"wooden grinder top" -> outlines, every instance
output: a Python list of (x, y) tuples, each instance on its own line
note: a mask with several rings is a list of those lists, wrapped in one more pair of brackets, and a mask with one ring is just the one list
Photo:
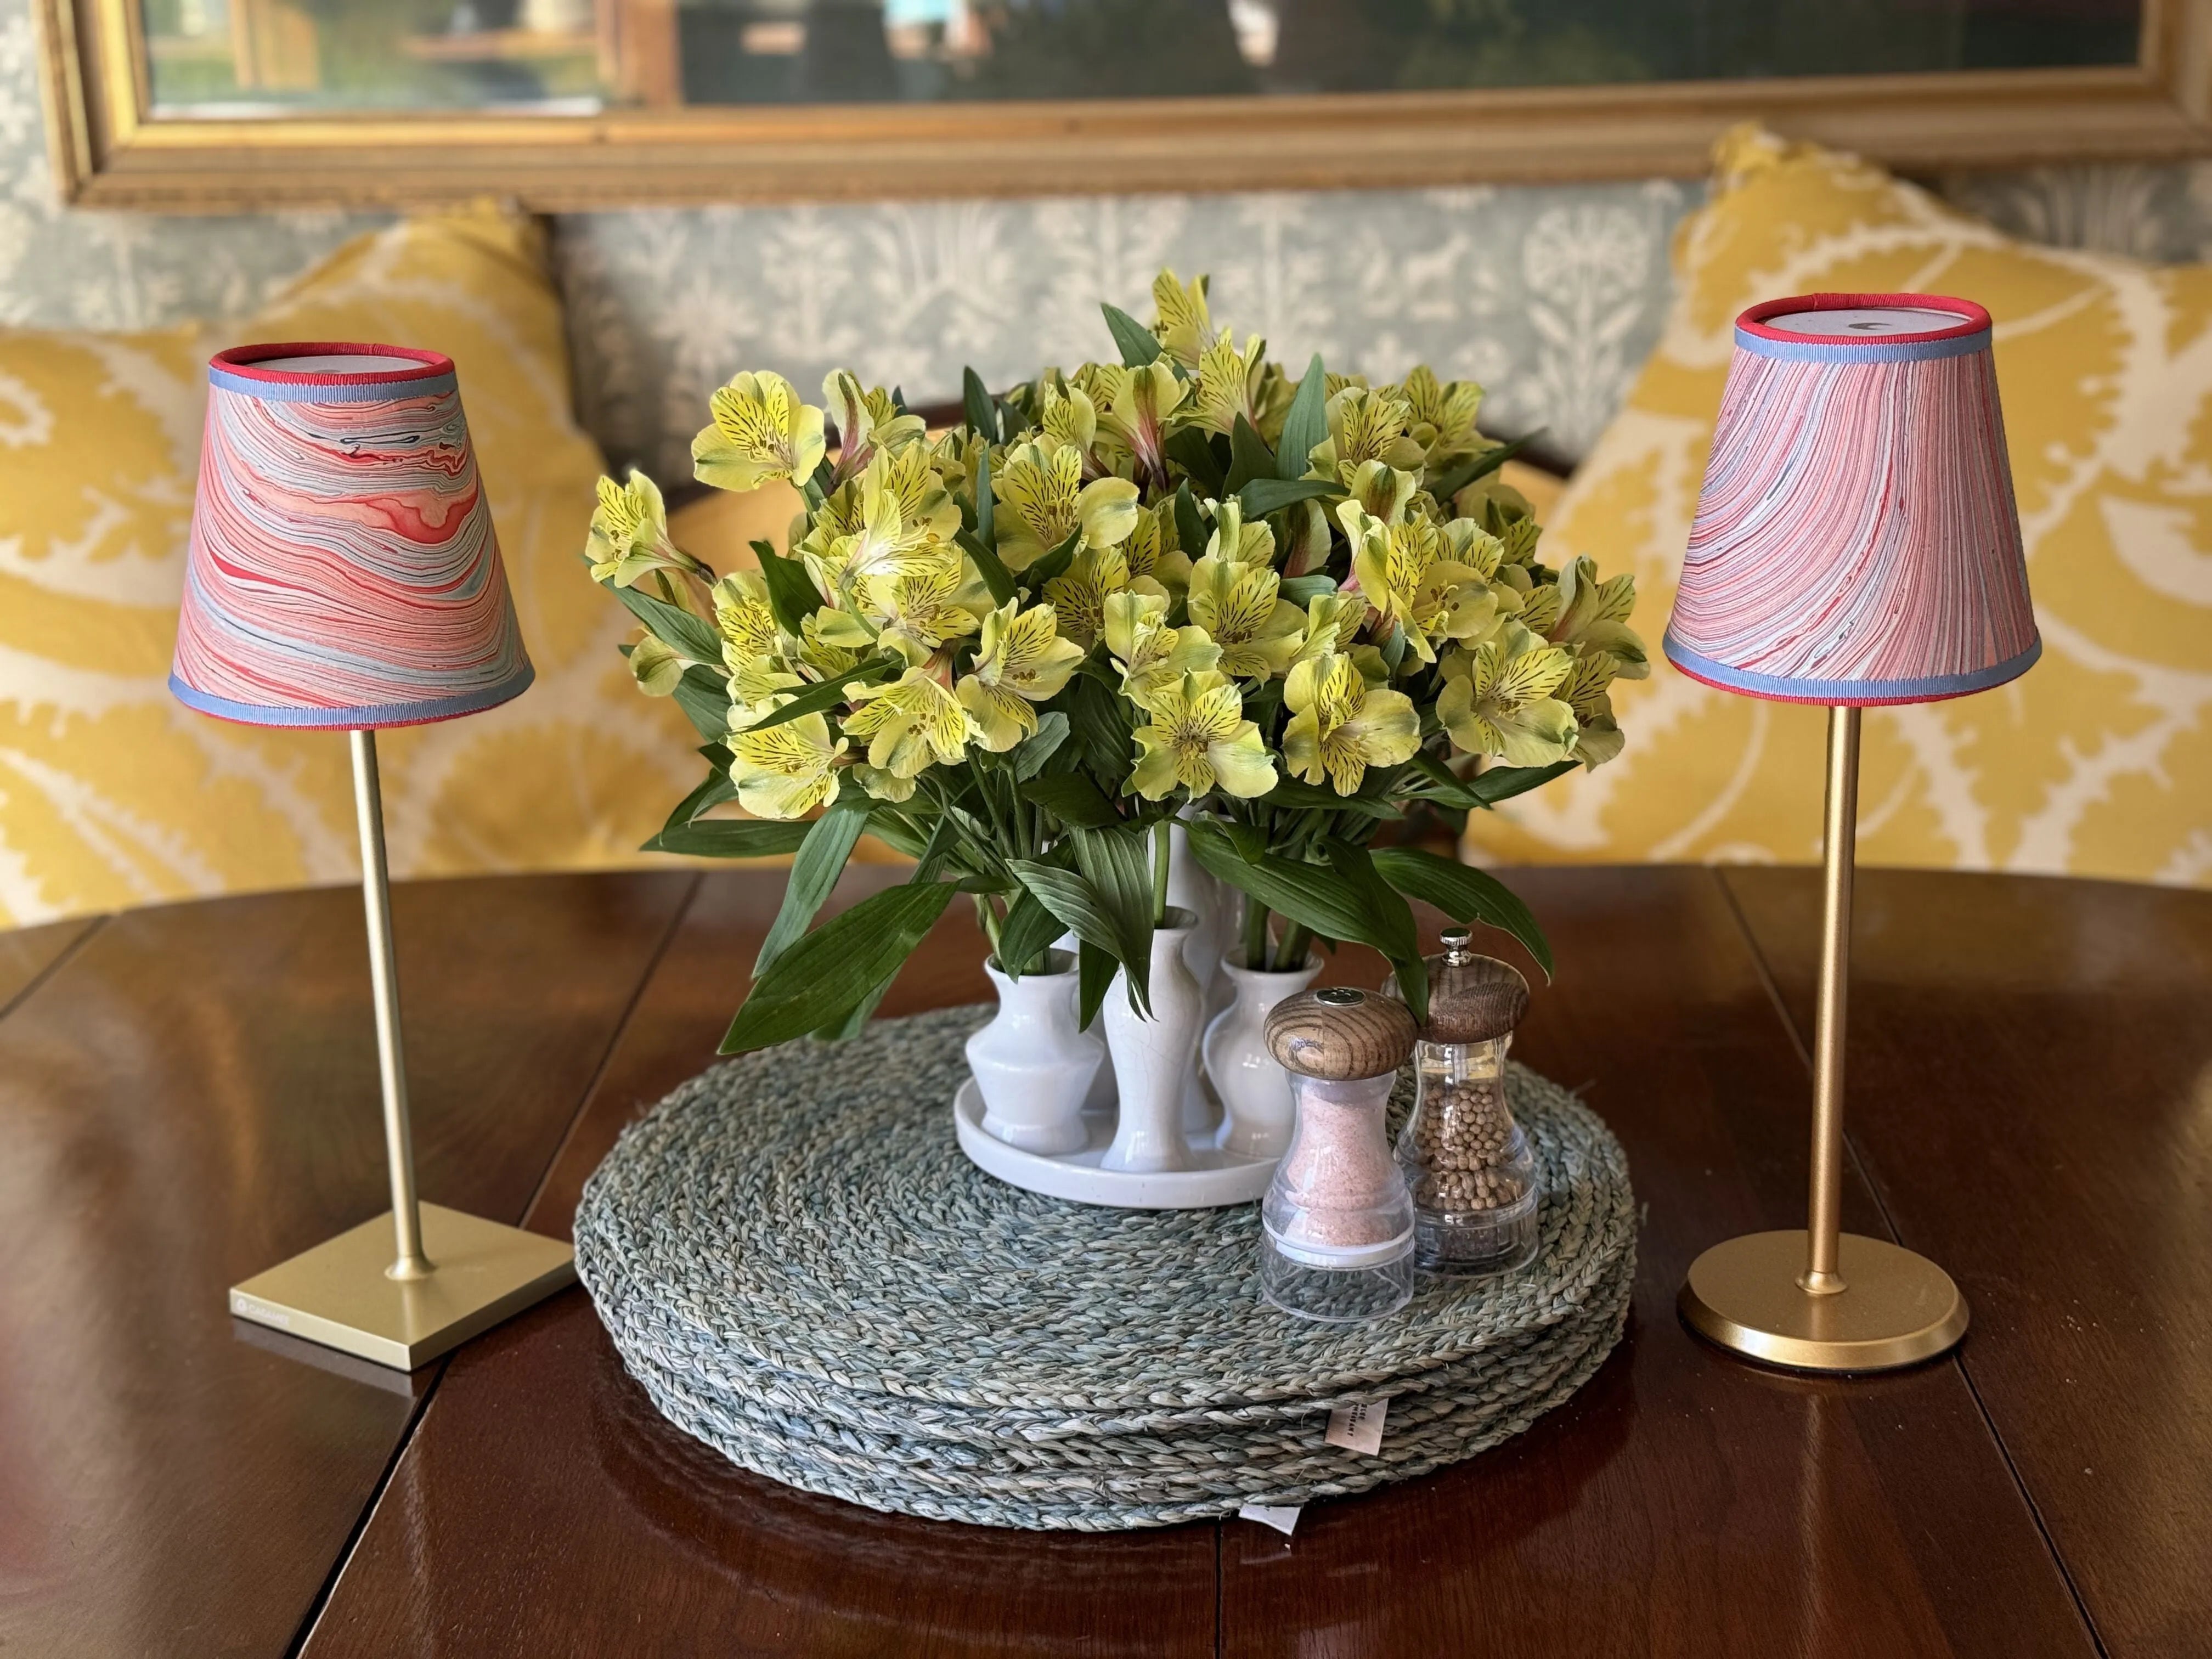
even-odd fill
[(1265, 1036), (1270, 1054), (1291, 1073), (1330, 1081), (1351, 1081), (1395, 1073), (1409, 1056), (1419, 1030), (1405, 1005), (1376, 994), (1346, 988), (1332, 988), (1296, 994), (1278, 1004), (1267, 1020)]
[(1529, 997), (1528, 982), (1511, 964), (1474, 952), (1468, 931), (1455, 929), (1443, 934), (1444, 951), (1426, 960), (1429, 984), (1429, 1018), (1419, 1036), (1429, 1043), (1462, 1044), (1489, 1041), (1511, 1034), (1526, 1013)]

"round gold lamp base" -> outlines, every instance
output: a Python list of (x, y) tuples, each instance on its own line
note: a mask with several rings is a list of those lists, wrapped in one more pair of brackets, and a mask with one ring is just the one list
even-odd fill
[(1681, 1316), (1694, 1332), (1717, 1345), (1772, 1365), (1813, 1371), (1863, 1372), (1911, 1365), (1936, 1357), (1960, 1341), (1968, 1326), (1968, 1305), (1948, 1275), (1932, 1261), (1887, 1242), (1846, 1233), (1839, 1240), (1838, 1265), (1846, 1289), (1834, 1294), (1809, 1295), (1797, 1283), (1807, 1261), (1808, 1233), (1794, 1230), (1741, 1236), (1708, 1249), (1693, 1262), (1678, 1301)]

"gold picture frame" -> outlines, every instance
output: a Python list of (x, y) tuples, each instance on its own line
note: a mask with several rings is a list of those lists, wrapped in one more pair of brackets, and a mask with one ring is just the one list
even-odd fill
[(2144, 0), (2141, 58), (2134, 65), (1472, 91), (1018, 103), (680, 108), (665, 100), (597, 113), (333, 114), (155, 118), (144, 40), (131, 0), (35, 0), (56, 178), (66, 199), (90, 206), (215, 212), (289, 207), (405, 206), (498, 195), (543, 211), (714, 203), (933, 196), (1400, 186), (1702, 176), (1713, 137), (1745, 118), (1911, 171), (2111, 160), (2172, 160), (2212, 152), (2212, 0)]

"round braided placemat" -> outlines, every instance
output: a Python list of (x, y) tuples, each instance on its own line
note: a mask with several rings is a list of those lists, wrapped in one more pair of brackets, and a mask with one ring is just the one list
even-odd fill
[[(684, 1085), (628, 1131), (586, 1186), (575, 1224), (577, 1268), (629, 1370), (666, 1418), (746, 1468), (789, 1484), (882, 1509), (992, 1524), (1109, 1530), (1232, 1513), (1243, 1503), (1299, 1504), (1428, 1472), (1515, 1435), (1588, 1379), (1619, 1338), (1633, 1269), (1634, 1204), (1620, 1148), (1596, 1115), (1559, 1086), (1516, 1066), (1508, 1085), (1544, 1180), (1540, 1255), (1525, 1271), (1486, 1280), (1426, 1280), (1402, 1313), (1359, 1326), (1322, 1326), (1286, 1317), (1257, 1298), (1257, 1206), (1149, 1212), (1066, 1203), (1002, 1184), (969, 1164), (954, 1141), (950, 1102), (966, 1070), (962, 1042), (990, 1011), (971, 1007), (874, 1024), (844, 1045), (794, 1044), (720, 1066)], [(1382, 1451), (1368, 1457), (1323, 1442), (1334, 1405), (1388, 1400)]]

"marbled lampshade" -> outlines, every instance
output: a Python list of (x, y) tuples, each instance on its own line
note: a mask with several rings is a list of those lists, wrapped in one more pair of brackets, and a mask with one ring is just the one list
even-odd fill
[(533, 678), (513, 611), (489, 507), (481, 489), (452, 362), (440, 354), (381, 345), (317, 343), (248, 345), (218, 353), (210, 364), (210, 398), (171, 688), (191, 708), (227, 719), (260, 725), (359, 730), (418, 724), (483, 710), (520, 694)]
[(2039, 655), (1990, 348), (1991, 319), (1974, 302), (1929, 295), (1821, 294), (1763, 302), (1743, 313), (1664, 650), (1684, 673), (1728, 690), (1784, 701), (1856, 707), (1938, 700), (1990, 688), (2022, 674)]

